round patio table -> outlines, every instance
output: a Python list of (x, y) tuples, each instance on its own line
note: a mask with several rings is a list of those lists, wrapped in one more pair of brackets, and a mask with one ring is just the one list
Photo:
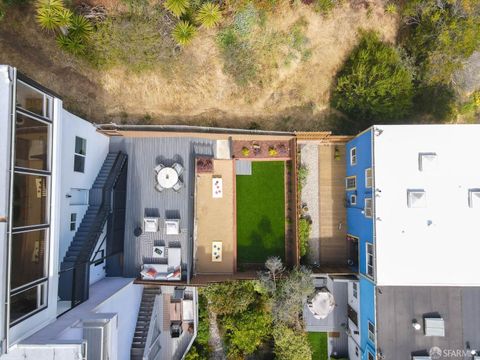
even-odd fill
[(157, 175), (157, 180), (160, 186), (164, 188), (172, 188), (178, 181), (178, 175), (174, 168), (169, 167), (165, 167), (159, 171)]

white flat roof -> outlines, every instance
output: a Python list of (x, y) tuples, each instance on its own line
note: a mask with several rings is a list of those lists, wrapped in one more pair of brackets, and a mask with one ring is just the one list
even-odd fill
[[(384, 132), (374, 131), (374, 153), (375, 188), (380, 190), (375, 199), (376, 257), (377, 285), (450, 285), (467, 286), (480, 285), (478, 254), (480, 250), (480, 206), (469, 206), (469, 189), (480, 189), (480, 125), (396, 125), (394, 126), (376, 126)], [(425, 198), (414, 207), (408, 207), (408, 190), (424, 191)], [(434, 158), (428, 155), (428, 166), (419, 166), (419, 154), (435, 154)]]

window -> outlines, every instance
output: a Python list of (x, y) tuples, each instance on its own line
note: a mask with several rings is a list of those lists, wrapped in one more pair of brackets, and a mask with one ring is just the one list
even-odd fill
[(12, 235), (11, 266), (13, 270), (11, 276), (11, 288), (12, 290), (47, 277), (46, 252), (47, 230), (45, 229), (39, 230), (16, 233)]
[(358, 315), (356, 311), (349, 305), (347, 307), (348, 318), (358, 327)]
[(355, 194), (351, 194), (350, 197), (350, 205), (356, 205), (357, 201), (357, 196)]
[(13, 228), (19, 227), (45, 224), (48, 222), (47, 215), (47, 176), (19, 173), (14, 173), (13, 198)]
[(426, 194), (424, 190), (407, 190), (407, 203), (408, 207), (413, 208), (425, 208), (426, 206)]
[(371, 352), (367, 351), (368, 355), (368, 360), (375, 360), (374, 356)]
[(48, 147), (49, 139), (49, 124), (45, 122), (39, 121), (19, 113), (17, 113), (15, 127), (15, 166), (25, 168), (40, 170), (48, 170), (49, 165), (47, 160), (49, 151)]
[(350, 165), (356, 165), (357, 161), (356, 147), (352, 147), (350, 150)]
[(350, 176), (346, 178), (346, 190), (355, 190), (356, 188), (356, 176)]
[(47, 282), (34, 286), (30, 288), (11, 295), (10, 304), (10, 322), (13, 324), (33, 313), (38, 310), (46, 307), (46, 288)]
[(369, 321), (368, 324), (368, 336), (369, 340), (373, 343), (375, 343), (375, 325)]
[(77, 214), (75, 213), (71, 213), (70, 220), (70, 231), (75, 231), (76, 229), (76, 222)]
[(365, 187), (367, 188), (371, 188), (373, 183), (372, 174), (372, 170), (373, 169), (369, 168), (365, 170)]
[(367, 275), (373, 278), (374, 276), (374, 249), (373, 244), (369, 243), (366, 243), (366, 271)]
[(86, 146), (86, 139), (81, 138), (76, 136), (75, 141), (75, 146), (74, 167), (74, 171), (83, 173), (85, 169)]
[(52, 98), (27, 84), (17, 80), (16, 106), (21, 108), (37, 115), (50, 119), (52, 116)]
[(365, 198), (364, 214), (366, 218), (371, 218), (373, 214), (373, 203), (372, 198)]
[(356, 299), (358, 299), (358, 286), (357, 282), (353, 282), (352, 284), (353, 292), (353, 297)]

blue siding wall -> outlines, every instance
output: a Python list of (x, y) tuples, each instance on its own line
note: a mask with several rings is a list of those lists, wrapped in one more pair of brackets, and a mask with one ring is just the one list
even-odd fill
[(376, 347), (374, 343), (369, 340), (368, 335), (368, 321), (375, 325), (375, 286), (372, 281), (368, 279), (361, 275), (360, 280), (360, 338), (362, 355), (362, 359), (368, 360), (367, 351), (371, 352), (375, 357), (376, 353)]
[[(356, 176), (356, 190), (346, 190), (347, 208), (347, 228), (348, 234), (358, 238), (359, 268), (354, 270), (358, 270), (360, 279), (360, 345), (362, 354), (360, 358), (368, 360), (368, 351), (376, 357), (376, 345), (368, 339), (368, 322), (375, 324), (375, 284), (366, 274), (366, 243), (373, 243), (373, 222), (372, 218), (367, 218), (364, 213), (364, 208), (365, 198), (372, 198), (372, 189), (365, 186), (365, 170), (372, 167), (372, 130), (369, 129), (352, 140), (347, 145), (347, 166), (346, 170), (347, 176)], [(354, 146), (356, 150), (357, 161), (355, 165), (351, 165), (350, 156), (350, 151)], [(350, 204), (350, 197), (354, 193), (357, 197), (356, 205)]]
[[(355, 191), (346, 191), (347, 199), (347, 224), (348, 234), (352, 235), (359, 238), (359, 272), (366, 275), (366, 242), (372, 242), (373, 234), (373, 223), (371, 218), (366, 218), (363, 212), (365, 198), (372, 198), (372, 188), (365, 188), (365, 170), (372, 167), (372, 141), (371, 131), (369, 130), (347, 143), (347, 168), (346, 170), (347, 176), (356, 176), (357, 187)], [(350, 150), (355, 146), (357, 155), (357, 161), (356, 165), (350, 165)], [(350, 194), (356, 194), (357, 198), (356, 205), (350, 204)]]

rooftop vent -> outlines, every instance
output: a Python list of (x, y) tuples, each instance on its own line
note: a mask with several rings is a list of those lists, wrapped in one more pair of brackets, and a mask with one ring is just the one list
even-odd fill
[(426, 195), (425, 191), (420, 189), (415, 189), (417, 190), (407, 190), (407, 201), (408, 207), (413, 208), (422, 208), (426, 207)]
[(433, 336), (444, 337), (445, 335), (445, 329), (444, 322), (443, 318), (425, 318), (424, 321), (425, 336)]
[(470, 209), (471, 208), (476, 208), (480, 207), (480, 189), (469, 189), (469, 196), (468, 201)]
[(433, 152), (426, 152), (424, 153), (419, 153), (419, 171), (428, 171), (434, 168), (435, 164), (436, 164), (437, 154)]

